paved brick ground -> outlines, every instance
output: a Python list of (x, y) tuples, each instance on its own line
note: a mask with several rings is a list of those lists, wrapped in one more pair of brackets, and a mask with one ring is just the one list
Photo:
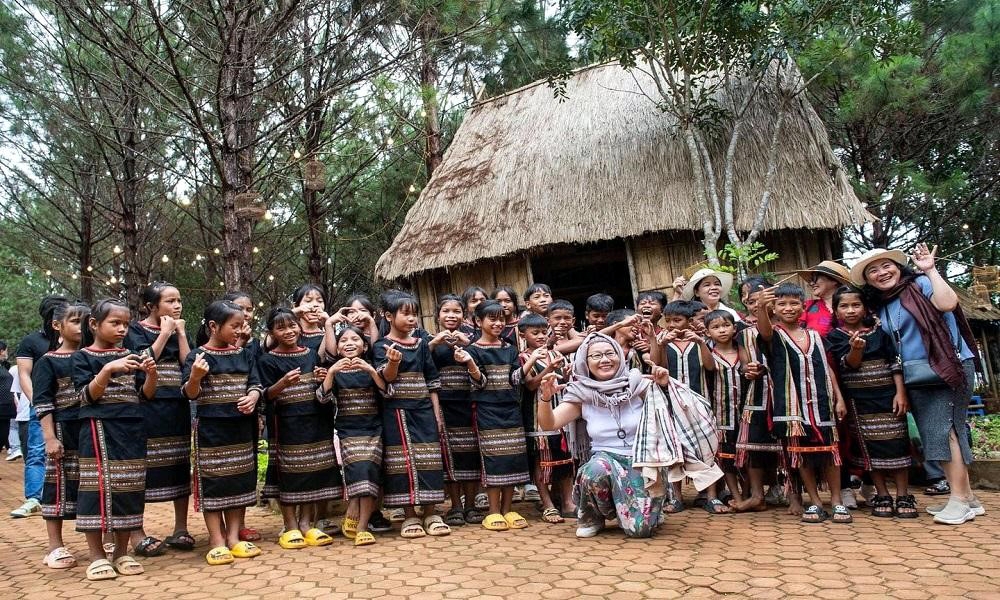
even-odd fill
[[(56, 572), (41, 566), (45, 538), (42, 518), (8, 519), (4, 513), (17, 504), (21, 489), (21, 463), (0, 463), (0, 496), (4, 509), (0, 540), (0, 598), (50, 600), (75, 598), (142, 599), (289, 598), (375, 598), (388, 595), (423, 599), (444, 598), (603, 598), (627, 600), (639, 598), (726, 597), (778, 598), (795, 596), (841, 599), (868, 598), (1000, 598), (1000, 545), (995, 541), (1000, 534), (1000, 493), (982, 493), (982, 500), (990, 514), (962, 527), (935, 526), (926, 514), (916, 521), (874, 519), (858, 511), (854, 525), (804, 525), (776, 509), (764, 513), (713, 517), (698, 509), (672, 516), (652, 540), (628, 540), (613, 530), (588, 540), (576, 540), (573, 524), (547, 525), (537, 521), (537, 512), (522, 504), (523, 512), (532, 522), (530, 529), (495, 534), (473, 526), (457, 528), (451, 536), (407, 541), (385, 533), (375, 546), (356, 549), (343, 537), (330, 546), (284, 552), (273, 542), (281, 526), (278, 517), (257, 513), (248, 520), (264, 534), (263, 556), (222, 567), (208, 567), (202, 559), (208, 541), (199, 515), (190, 520), (198, 545), (194, 553), (176, 553), (145, 560), (146, 574), (107, 582), (86, 582), (83, 566)], [(172, 521), (168, 504), (149, 509), (147, 531), (162, 537)], [(82, 536), (69, 530), (66, 543), (82, 558), (86, 549)]]

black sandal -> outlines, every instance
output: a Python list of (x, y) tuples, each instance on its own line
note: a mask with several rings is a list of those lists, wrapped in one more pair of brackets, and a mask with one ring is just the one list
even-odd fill
[(195, 544), (195, 540), (189, 532), (184, 529), (166, 537), (163, 541), (163, 543), (172, 548), (184, 551), (190, 551), (194, 549)]
[(872, 509), (871, 513), (873, 517), (890, 518), (895, 515), (894, 506), (892, 497), (888, 495), (884, 496), (880, 496), (876, 495), (870, 502)]
[(478, 509), (474, 508), (467, 508), (463, 510), (463, 516), (465, 523), (470, 524), (481, 524), (485, 516), (483, 512)]
[[(914, 495), (899, 495), (896, 500), (896, 518), (915, 519), (919, 516), (916, 507), (916, 501)], [(906, 509), (905, 513), (899, 509)]]
[(833, 507), (832, 522), (838, 524), (849, 524), (853, 522), (853, 517), (847, 507), (843, 505), (837, 505)]
[[(166, 551), (166, 545), (160, 540), (152, 536), (147, 536), (137, 544), (133, 549), (135, 554), (144, 557), (154, 557), (163, 555)], [(151, 551), (150, 546), (156, 546)]]
[(462, 509), (454, 508), (446, 512), (444, 519), (445, 523), (450, 526), (464, 526), (466, 523)]
[(804, 523), (813, 524), (823, 523), (829, 516), (823, 509), (823, 508), (817, 505), (810, 505), (803, 513), (800, 520)]

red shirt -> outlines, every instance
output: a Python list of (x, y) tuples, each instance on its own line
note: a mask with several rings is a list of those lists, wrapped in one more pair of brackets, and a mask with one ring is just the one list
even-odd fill
[(818, 332), (824, 339), (833, 328), (833, 316), (826, 304), (822, 299), (810, 299), (805, 304), (805, 310), (800, 320), (800, 325), (804, 327)]

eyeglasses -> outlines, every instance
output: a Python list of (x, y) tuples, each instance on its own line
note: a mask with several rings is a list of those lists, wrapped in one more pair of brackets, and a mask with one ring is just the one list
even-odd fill
[(591, 361), (599, 361), (604, 359), (613, 360), (619, 357), (615, 351), (608, 351), (603, 353), (597, 354), (588, 354), (587, 359)]

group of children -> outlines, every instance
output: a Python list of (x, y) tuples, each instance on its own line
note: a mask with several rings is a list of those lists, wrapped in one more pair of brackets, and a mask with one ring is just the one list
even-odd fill
[[(882, 474), (875, 478), (880, 516), (916, 517), (911, 496), (905, 495), (909, 447), (896, 436), (901, 417), (904, 437), (906, 404), (891, 342), (876, 328), (857, 290), (843, 287), (834, 301), (838, 326), (826, 339), (801, 326), (804, 296), (799, 287), (752, 278), (739, 287), (748, 315), (647, 291), (636, 299), (637, 310), (619, 309), (606, 293), (589, 297), (580, 330), (572, 303), (554, 298), (546, 284), (532, 284), (521, 297), (508, 286), (488, 292), (477, 287), (439, 298), (436, 334), (422, 329), (417, 299), (402, 290), (384, 293), (378, 308), (364, 295), (352, 296), (343, 307), (330, 313), (322, 288), (306, 284), (292, 294), (290, 305), (270, 309), (261, 332), (252, 328), (253, 301), (238, 291), (208, 305), (192, 344), (189, 340), (177, 287), (154, 282), (143, 292), (143, 318), (134, 322), (126, 304), (105, 299), (92, 306), (47, 299), (52, 309), (43, 319), (51, 350), (33, 366), (34, 404), (44, 429), (47, 458), (43, 511), (50, 542), (45, 564), (62, 569), (77, 563), (62, 539), (62, 520), (72, 519), (87, 538), (90, 580), (142, 573), (132, 553), (151, 557), (171, 547), (190, 551), (196, 542), (187, 529), (188, 497), (204, 515), (210, 543), (206, 559), (212, 566), (260, 554), (259, 534), (245, 524), (245, 508), (258, 502), (257, 453), (261, 428), (266, 434), (269, 458), (262, 495), (279, 501), (284, 527), (277, 541), (285, 550), (333, 543), (321, 522), (328, 501), (348, 499), (347, 511), (338, 529), (360, 547), (376, 542), (373, 533), (392, 529), (381, 509), (402, 509), (403, 538), (447, 535), (454, 526), (476, 523), (491, 531), (526, 528), (529, 522), (511, 507), (516, 490), (541, 503), (543, 521), (556, 524), (574, 516), (573, 471), (588, 451), (574, 426), (551, 432), (538, 426), (534, 403), (541, 380), (551, 374), (568, 383), (572, 356), (590, 331), (615, 337), (633, 368), (667, 367), (674, 378), (711, 401), (721, 438), (717, 459), (726, 472), (725, 484), (708, 488), (704, 507), (713, 514), (764, 509), (764, 485), (780, 485), (775, 475), (788, 472), (791, 508), (813, 523), (827, 518), (816, 489), (819, 478), (831, 484), (835, 522), (849, 522), (850, 514), (838, 499), (840, 459), (837, 422), (851, 410), (864, 435), (864, 467), (892, 473), (899, 493), (895, 510)], [(173, 502), (175, 531), (162, 541), (143, 531), (145, 502)], [(685, 509), (677, 485), (667, 512)], [(803, 510), (796, 488), (801, 483), (810, 497), (810, 508)], [(451, 509), (439, 516), (434, 507), (449, 497)]]

